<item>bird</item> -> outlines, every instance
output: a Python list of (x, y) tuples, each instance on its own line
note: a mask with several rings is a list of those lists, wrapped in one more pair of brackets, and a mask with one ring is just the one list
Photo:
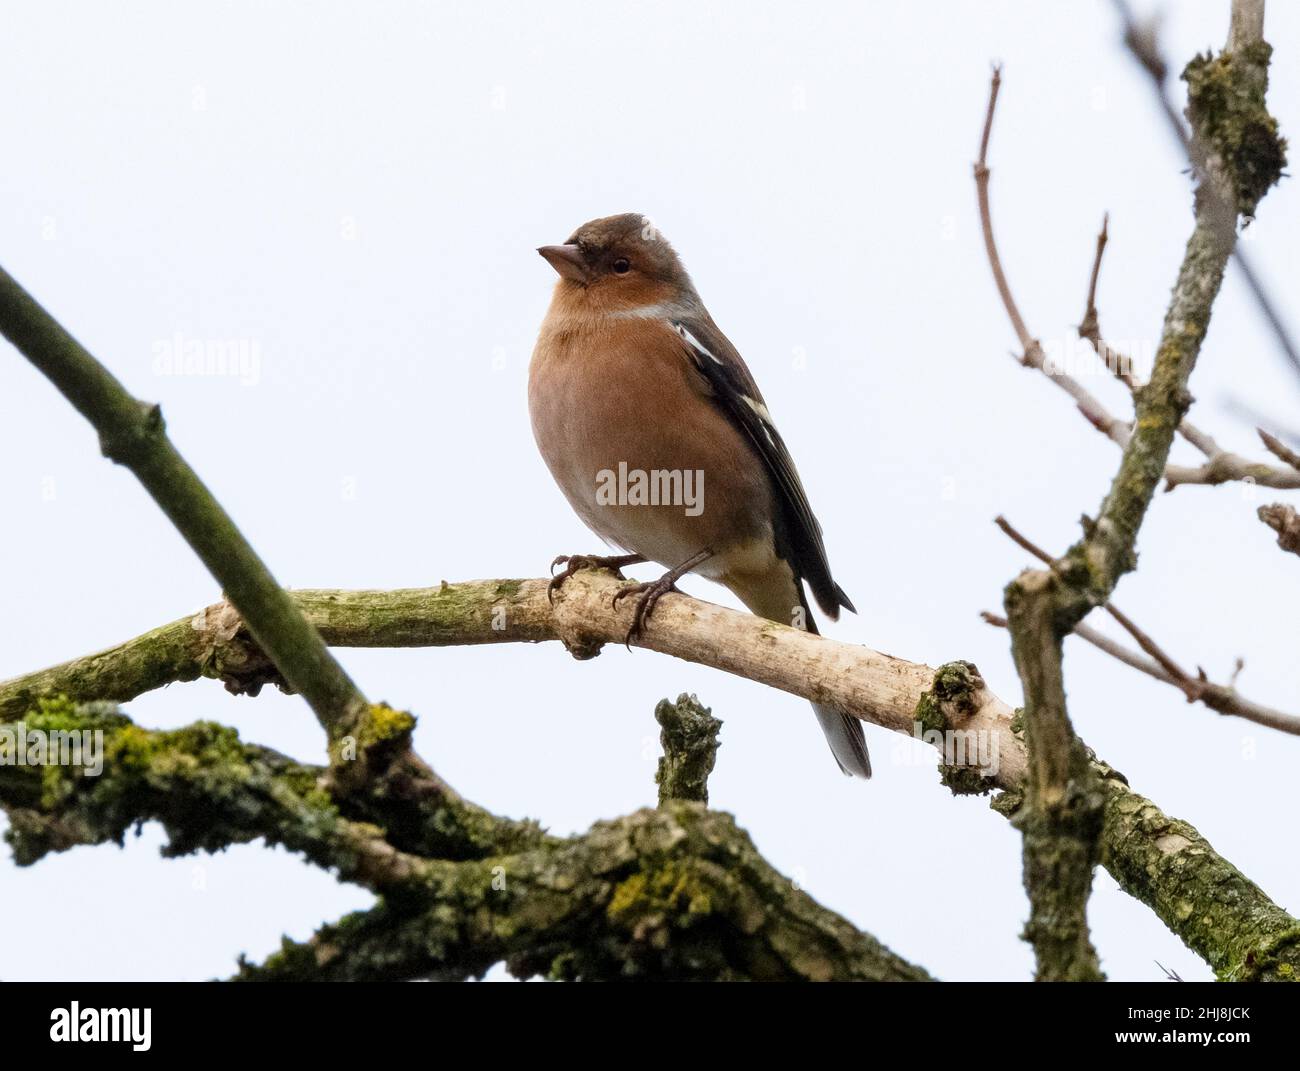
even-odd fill
[[(638, 596), (628, 644), (642, 632), (659, 599), (691, 572), (726, 586), (754, 615), (817, 633), (804, 585), (829, 619), (837, 620), (841, 608), (857, 611), (832, 576), (822, 532), (788, 450), (747, 365), (710, 315), (674, 248), (647, 217), (633, 212), (587, 221), (563, 243), (536, 250), (559, 275), (529, 365), (528, 404), (534, 437), (546, 465), (578, 517), (620, 555), (559, 555), (552, 564), (551, 595), (580, 568), (659, 563), (669, 570), (659, 580), (622, 587), (614, 599)], [(870, 761), (860, 720), (827, 705), (812, 704), (841, 773), (870, 778)]]

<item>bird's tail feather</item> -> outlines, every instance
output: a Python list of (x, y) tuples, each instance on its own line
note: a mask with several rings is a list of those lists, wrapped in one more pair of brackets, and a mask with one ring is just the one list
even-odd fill
[[(840, 770), (845, 776), (869, 779), (872, 773), (870, 760), (861, 720), (830, 707), (813, 702), (812, 706), (818, 721)], [(804, 612), (804, 624), (807, 631), (818, 634), (817, 628), (801, 586), (798, 592)], [(851, 609), (846, 597), (844, 604)]]
[[(773, 568), (757, 575), (724, 576), (723, 581), (755, 614), (786, 624), (794, 623), (815, 634), (818, 630), (799, 580), (787, 563), (782, 560)], [(827, 706), (813, 703), (813, 709), (839, 768), (845, 775), (866, 778), (871, 777), (871, 767), (861, 720)], [(792, 612), (796, 607), (803, 611), (793, 620)], [(846, 598), (843, 605), (850, 606)]]
[(860, 777), (866, 779), (871, 777), (872, 771), (861, 720), (825, 705), (813, 703), (813, 708), (819, 723), (841, 772), (848, 776)]

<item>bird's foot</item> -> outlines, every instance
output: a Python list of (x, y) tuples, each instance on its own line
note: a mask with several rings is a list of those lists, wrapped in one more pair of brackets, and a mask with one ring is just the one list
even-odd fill
[(641, 636), (646, 622), (660, 598), (670, 592), (679, 592), (675, 585), (675, 577), (670, 573), (655, 581), (637, 583), (619, 589), (612, 598), (615, 608), (623, 598), (635, 595), (639, 596), (631, 625), (625, 638), (625, 644), (630, 647), (631, 643)]
[[(610, 569), (621, 577), (622, 567), (643, 563), (647, 560), (642, 555), (632, 554), (615, 556), (580, 555), (560, 555), (555, 558), (551, 565), (552, 578), (547, 589), (548, 601), (553, 602), (554, 592), (560, 588), (566, 580), (582, 569)], [(554, 572), (561, 565), (566, 566), (559, 575)]]
[(657, 580), (649, 582), (640, 582), (619, 589), (613, 596), (612, 605), (616, 607), (622, 599), (634, 595), (638, 596), (632, 624), (625, 638), (625, 644), (630, 650), (631, 643), (642, 635), (644, 627), (660, 598), (667, 593), (680, 593), (675, 582), (692, 569), (711, 556), (711, 552), (706, 550), (700, 552), (681, 565), (669, 571)]

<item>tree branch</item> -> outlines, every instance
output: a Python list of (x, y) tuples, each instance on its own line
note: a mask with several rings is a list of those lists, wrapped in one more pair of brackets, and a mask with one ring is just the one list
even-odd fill
[[(1224, 685), (1210, 681), (1202, 675), (1191, 679), (1184, 674), (1176, 677), (1156, 661), (1126, 647), (1086, 624), (1079, 624), (1072, 630), (1073, 634), (1134, 669), (1183, 690), (1190, 702), (1199, 702), (1221, 714), (1236, 716), (1289, 734), (1300, 735), (1300, 716), (1274, 709), (1252, 701), (1238, 694), (1233, 684)], [(1007, 618), (985, 611), (980, 616), (989, 624), (996, 627), (1007, 628)]]
[[(1204, 464), (1194, 467), (1166, 464), (1164, 475), (1168, 492), (1184, 484), (1216, 485), (1231, 481), (1245, 481), (1278, 489), (1300, 488), (1300, 458), (1263, 429), (1257, 430), (1267, 448), (1286, 463), (1283, 468), (1251, 460), (1223, 449), (1214, 438), (1184, 418), (1178, 425), (1178, 432), (1207, 458)], [(1101, 262), (1108, 239), (1108, 221), (1104, 220), (1098, 236), (1083, 320), (1078, 327), (1078, 334), (1090, 343), (1098, 356), (1131, 393), (1137, 393), (1143, 386), (1135, 375), (1131, 359), (1105, 341), (1101, 333), (1096, 297)], [(1124, 446), (1129, 432), (1129, 426), (1111, 416), (1097, 400), (1089, 395), (1087, 407), (1080, 405), (1080, 411), (1093, 425)], [(1059, 370), (1042, 368), (1048, 376), (1064, 375)]]
[[(832, 698), (875, 723), (929, 742), (984, 732), (998, 759), (996, 777), (976, 768), (944, 766), (945, 782), (956, 791), (985, 791), (996, 786), (1012, 789), (1007, 798), (1019, 800), (1026, 760), (1017, 713), (993, 696), (969, 663), (955, 662), (936, 669), (779, 626), (681, 595), (667, 595), (640, 641), (646, 648), (683, 657), (805, 696)], [(341, 646), (385, 647), (552, 641), (567, 642), (579, 656), (592, 657), (604, 642), (623, 643), (630, 609), (612, 610), (611, 596), (621, 583), (609, 573), (582, 571), (567, 581), (552, 608), (546, 598), (547, 581), (482, 581), (392, 592), (300, 591), (291, 594), (330, 643)], [(549, 843), (534, 822), (507, 822), (453, 795), (415, 795), (419, 810), (406, 805), (402, 792), (389, 792), (372, 801), (363, 796), (346, 800), (348, 816), (384, 828), (395, 849), (439, 859), (476, 860), (537, 850)], [(11, 722), (35, 705), (33, 679), (49, 686), (104, 681), (162, 686), (155, 649), (175, 658), (176, 680), (193, 679), (203, 658), (220, 663), (223, 655), (200, 645), (191, 651), (183, 642), (194, 618), (188, 616), (91, 659), (96, 673), (85, 676), (83, 659), (0, 686), (0, 708)], [(1157, 832), (1127, 829), (1113, 836), (1103, 829), (1102, 860), (1123, 888), (1151, 904), (1165, 925), (1207, 960), (1219, 954), (1217, 942), (1174, 895), (1173, 878), (1182, 856), (1168, 853), (1167, 893), (1152, 902), (1145, 867), (1159, 849)], [(1263, 918), (1288, 917), (1258, 890), (1241, 907)], [(1238, 919), (1233, 926), (1248, 930), (1250, 920)], [(1231, 865), (1214, 855), (1215, 866), (1231, 869)], [(131, 676), (140, 665), (150, 667), (147, 673)], [(966, 757), (974, 762), (976, 748), (968, 747)], [(1290, 919), (1272, 935), (1298, 923)], [(973, 777), (954, 778), (957, 768)], [(1017, 809), (999, 804), (1002, 814)]]
[[(379, 824), (347, 818), (323, 789), (327, 771), (239, 741), (234, 730), (207, 722), (168, 732), (140, 729), (114, 708), (44, 701), (20, 723), (0, 724), (0, 734), (103, 733), (102, 767), (0, 764), (0, 803), (11, 816), (7, 836), (21, 865), (81, 844), (122, 843), (127, 831), (146, 821), (160, 821), (168, 835), (165, 856), (211, 851), (262, 837), (383, 896), (379, 905), (326, 930), (309, 949), (289, 945), (261, 969), (244, 964), (240, 977), (398, 979), (477, 976), (503, 959), (519, 977), (599, 978), (925, 980), (928, 976), (810, 898), (768, 865), (730, 816), (706, 811), (702, 804), (664, 799), (659, 812), (643, 810), (570, 838), (518, 837), (519, 824), (480, 815), (500, 849), (476, 859), (412, 855), (397, 848), (392, 813)], [(687, 696), (665, 707), (708, 730), (710, 759), (716, 722)], [(446, 824), (442, 814), (428, 820), (431, 827)]]
[[(1104, 802), (1101, 835), (1101, 863), (1124, 890), (1151, 908), (1181, 939), (1213, 968), (1221, 981), (1300, 981), (1300, 922), (1281, 909), (1220, 854), (1190, 824), (1164, 814), (1154, 803), (1132, 791), (1123, 778), (1104, 764), (1095, 765)], [(993, 808), (1015, 820), (1023, 801), (1020, 793), (1004, 793), (993, 801)]]
[[(329, 644), (344, 647), (416, 647), (559, 641), (579, 660), (597, 656), (604, 643), (624, 643), (633, 610), (626, 600), (612, 606), (612, 597), (626, 582), (605, 571), (582, 570), (566, 581), (550, 603), (545, 579), (472, 581), (424, 589), (386, 591), (300, 590), (289, 594)], [(635, 646), (715, 668), (845, 711), (864, 720), (911, 736), (916, 727), (916, 706), (935, 678), (936, 669), (761, 619), (673, 592), (662, 599)], [(0, 716), (16, 717), (41, 695), (65, 694), (75, 699), (109, 698), (122, 703), (148, 690), (203, 675), (223, 675), (228, 687), (244, 691), (249, 678), (259, 685), (268, 679), (264, 660), (229, 619), (215, 635), (193, 624), (223, 617), (227, 609), (218, 604), (105, 651), (0, 683)], [(1013, 710), (988, 692), (980, 681), (958, 720), (962, 728), (984, 732), (1001, 747), (996, 784), (1011, 787), (1023, 771), (1023, 747), (1011, 729)]]
[[(481, 865), (474, 877), (450, 882), (435, 911), (398, 911), (385, 904), (324, 928), (308, 943), (285, 942), (281, 951), (259, 966), (242, 961), (238, 978), (246, 980), (368, 980), (401, 977), (461, 978), (480, 975), (503, 957), (514, 975), (582, 979), (622, 978), (913, 979), (924, 976), (864, 934), (860, 942), (832, 916), (818, 921), (816, 905), (788, 886), (772, 888), (762, 860), (728, 816), (696, 810), (697, 804), (670, 803), (667, 834), (654, 819), (665, 812), (640, 811), (614, 823), (598, 823), (586, 837), (599, 840), (593, 851), (603, 857), (611, 840), (622, 859), (648, 839), (638, 829), (652, 825), (654, 841), (676, 839), (692, 819), (717, 823), (704, 837), (719, 868), (665, 865), (658, 860), (621, 865), (614, 875), (599, 866), (604, 884), (590, 900), (590, 865), (561, 862), (557, 880), (491, 901), (492, 877), (532, 881), (541, 856)], [(1195, 951), (1214, 967), (1220, 979), (1293, 981), (1300, 976), (1300, 922), (1283, 912), (1187, 824), (1167, 816), (1112, 775), (1104, 779), (1103, 861), (1122, 887), (1151, 907)], [(745, 930), (767, 916), (775, 922), (756, 936), (764, 954), (737, 959), (731, 947), (706, 931), (712, 921), (693, 917), (691, 905), (698, 896), (714, 908), (714, 890), (721, 886), (717, 915), (732, 915), (730, 926)], [(788, 904), (776, 909), (768, 899), (760, 914), (735, 895), (736, 886), (789, 896)], [(994, 803), (1003, 814), (1015, 815), (1019, 794), (1006, 793)], [(553, 885), (573, 882), (577, 904), (555, 898)], [(661, 936), (685, 930), (689, 952)], [(532, 895), (544, 900), (524, 913)], [(515, 929), (517, 915), (525, 918), (525, 931)], [(608, 885), (625, 873), (620, 882), (607, 897)], [(700, 841), (680, 840), (688, 852)], [(796, 948), (808, 951), (792, 961)]]
[[(1269, 49), (1260, 40), (1247, 47), (1235, 38), (1237, 49), (1214, 60), (1198, 58), (1188, 65), (1189, 113), (1199, 142), (1214, 149), (1199, 169), (1195, 222), (1165, 320), (1151, 381), (1135, 394), (1135, 425), (1127, 435), (1109, 431), (1122, 447), (1120, 466), (1096, 519), (1050, 571), (1027, 571), (1007, 585), (1005, 600), (1013, 653), (1025, 690), (1028, 763), (1025, 802), (1016, 819), (1025, 836), (1025, 883), (1032, 909), (1025, 936), (1034, 944), (1040, 980), (1089, 980), (1103, 977), (1087, 933), (1086, 908), (1098, 847), (1103, 802), (1099, 782), (1067, 717), (1062, 667), (1062, 640), (1094, 607), (1105, 604), (1121, 576), (1135, 567), (1137, 533), (1165, 468), (1175, 433), (1192, 401), (1187, 387), (1235, 239), (1236, 213), (1250, 211), (1279, 176), (1281, 152), (1274, 143), (1243, 147), (1239, 134), (1245, 125), (1258, 137), (1269, 132), (1277, 143), (1276, 126), (1264, 107)], [(987, 152), (1001, 75), (994, 72), (975, 178), (985, 244), (997, 288), (1028, 362), (1041, 352), (1011, 296), (992, 232)]]
[(0, 330), (97, 430), (103, 455), (133, 472), (224, 590), (258, 642), (296, 691), (303, 695), (333, 740), (360, 730), (369, 711), (366, 700), (278, 584), (215, 498), (166, 437), (160, 407), (135, 400), (115, 377), (49, 315), (9, 274), (0, 269)]
[(1276, 503), (1259, 507), (1257, 514), (1260, 520), (1274, 530), (1278, 536), (1277, 543), (1280, 548), (1290, 553), (1300, 554), (1300, 516), (1293, 507)]
[(377, 980), (399, 978), (461, 979), (480, 976), (502, 959), (514, 976), (572, 980), (825, 980), (922, 981), (930, 977), (810, 898), (768, 865), (730, 816), (691, 802), (674, 801), (597, 825), (559, 848), (460, 864), (436, 864), (426, 899), (403, 906), (387, 901), (326, 927), (305, 945), (287, 941), (263, 966), (241, 961), (238, 980)]
[(160, 821), (169, 839), (162, 854), (173, 857), (260, 839), (302, 854), (306, 859), (348, 881), (378, 892), (396, 893), (427, 881), (427, 861), (393, 849), (378, 826), (344, 818), (320, 786), (325, 770), (301, 764), (269, 749), (242, 743), (234, 729), (204, 721), (176, 731), (146, 730), (105, 704), (79, 707), (63, 699), (42, 701), (18, 723), (0, 724), (0, 740), (33, 734), (101, 734), (103, 769), (97, 772), (78, 765), (0, 763), (0, 801), (11, 819), (6, 836), (18, 865), (31, 865), (46, 855), (80, 845), (123, 843), (126, 832), (146, 821)]
[[(1211, 683), (1202, 669), (1194, 677), (1182, 668), (1143, 630), (1116, 606), (1108, 602), (1103, 607), (1136, 641), (1149, 660), (1129, 650), (1083, 624), (1076, 625), (1072, 631), (1076, 635), (1123, 662), (1155, 678), (1174, 685), (1182, 691), (1189, 702), (1199, 701), (1219, 713), (1235, 715), (1286, 732), (1300, 735), (1300, 716), (1292, 715), (1252, 702), (1237, 694), (1234, 687)], [(994, 521), (1006, 535), (1033, 556), (1055, 570), (1058, 564), (1050, 555), (1020, 533), (1000, 515)], [(986, 612), (981, 615), (987, 623), (1000, 627), (1009, 627), (1008, 619)], [(1261, 519), (1268, 508), (1261, 507)]]
[(661, 728), (660, 741), (663, 752), (658, 764), (655, 780), (659, 787), (659, 805), (664, 806), (673, 800), (708, 803), (707, 779), (713, 769), (719, 744), (717, 739), (722, 723), (692, 695), (682, 694), (675, 704), (663, 699), (655, 708), (655, 717)]
[[(194, 850), (263, 836), (382, 894), (380, 906), (323, 932), (310, 946), (289, 946), (263, 968), (243, 967), (245, 977), (465, 977), (503, 958), (522, 976), (693, 978), (926, 978), (921, 972), (810, 900), (769, 867), (728, 817), (670, 797), (706, 792), (704, 754), (669, 756), (661, 768), (661, 808), (600, 824), (583, 836), (557, 842), (530, 824), (500, 820), (458, 798), (411, 750), (412, 716), (366, 702), (295, 604), (323, 595), (318, 612), (345, 632), (359, 623), (331, 593), (285, 594), (167, 438), (158, 409), (140, 404), (9, 277), (0, 271), (0, 328), (97, 428), (105, 455), (131, 468), (230, 595), (230, 602), (99, 655), (0, 686), (0, 702), (39, 725), (89, 723), (92, 712), (35, 698), (55, 689), (86, 695), (131, 695), (169, 680), (213, 675), (249, 693), (271, 680), (304, 695), (331, 737), (332, 772), (301, 766), (213, 727), (150, 734), (112, 713), (98, 728), (112, 734), (111, 776), (101, 782), (60, 768), (0, 775), (0, 801), (12, 814), (11, 839), (24, 860), (67, 846), (120, 838), (131, 824), (156, 818), (169, 828), (169, 851)], [(1084, 574), (1032, 573), (1007, 594), (1029, 706), (1030, 763), (1009, 711), (967, 662), (934, 670), (679, 597), (665, 599), (642, 645), (733, 672), (913, 735), (918, 725), (989, 734), (1000, 760), (989, 782), (1026, 789), (1028, 803), (1014, 809), (1040, 873), (1029, 884), (1036, 941), (1056, 943), (1069, 976), (1090, 976), (1082, 864), (1096, 837), (1082, 827), (1118, 797), (1109, 771), (1096, 771), (1069, 727), (1060, 677), (1061, 623), (1125, 571), (1150, 490), (1140, 490), (1140, 461), (1159, 441), (1145, 442), (1141, 408), (1187, 408), (1180, 395), (1148, 400), (1165, 389), (1160, 358), (1152, 384), (1141, 393), (1137, 430), (1125, 437), (1120, 477), (1080, 548)], [(439, 617), (419, 621), (427, 643), (460, 631), (484, 641), (559, 639), (580, 659), (625, 635), (631, 610), (600, 605), (614, 581), (574, 577), (554, 610), (543, 606), (545, 581), (489, 582), (438, 591)], [(1240, 936), (1225, 954), (1157, 888), (1150, 901), (1175, 932), (1234, 972), (1243, 947), (1281, 976), (1293, 964), (1296, 924), (1242, 878), (1224, 925)], [(1124, 829), (1137, 845), (1109, 844), (1136, 889), (1157, 863), (1137, 861), (1153, 834)], [(1055, 788), (1093, 793), (1106, 799), (1038, 828)], [(1077, 903), (1080, 916), (1049, 930), (1034, 894), (1052, 883), (1070, 891), (1054, 905)], [(357, 792), (331, 794), (342, 745), (354, 749)], [(1164, 372), (1182, 390), (1198, 341), (1187, 358), (1183, 339)], [(981, 205), (987, 210), (986, 155), (992, 104), (983, 138)], [(1263, 918), (1269, 928), (1263, 953), (1248, 928)], [(729, 617), (745, 619), (749, 643), (730, 647), (739, 630)], [(1254, 914), (1245, 922), (1235, 914), (1243, 898)], [(1183, 848), (1155, 845), (1165, 859)], [(402, 636), (389, 620), (377, 631)], [(995, 262), (1000, 291), (1010, 293)]]
[[(1193, 113), (1190, 133), (1166, 90), (1167, 71), (1154, 30), (1137, 26), (1127, 0), (1113, 0), (1124, 26), (1124, 42), (1143, 69), (1150, 75), (1160, 108), (1172, 133), (1189, 158), (1204, 195), (1214, 203), (1208, 207), (1226, 226), (1235, 227), (1237, 213), (1252, 219), (1257, 204), (1284, 170), (1286, 143), (1279, 135), (1277, 123), (1262, 105), (1271, 48), (1263, 39), (1264, 0), (1232, 0), (1228, 44), (1216, 70), (1215, 61), (1195, 59), (1182, 73), (1189, 86), (1189, 97), (1200, 93), (1212, 99), (1212, 122), (1202, 125)], [(1246, 283), (1293, 371), (1300, 375), (1300, 351), (1245, 250), (1236, 244), (1232, 253)], [(1222, 65), (1227, 55), (1241, 52), (1250, 62), (1225, 71)], [(1205, 178), (1226, 173), (1233, 189), (1220, 192)]]

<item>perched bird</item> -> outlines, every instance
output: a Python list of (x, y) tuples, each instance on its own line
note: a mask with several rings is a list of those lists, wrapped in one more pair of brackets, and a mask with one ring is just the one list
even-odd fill
[[(604, 541), (629, 552), (618, 557), (561, 556), (553, 563), (567, 568), (552, 581), (552, 591), (577, 569), (594, 565), (618, 567), (650, 560), (670, 569), (660, 580), (623, 589), (619, 596), (640, 595), (629, 640), (642, 629), (657, 600), (691, 570), (728, 587), (754, 614), (816, 633), (803, 586), (805, 582), (822, 610), (832, 619), (853, 604), (832, 578), (821, 531), (792, 460), (746, 364), (710, 316), (673, 248), (641, 215), (627, 214), (590, 221), (563, 243), (537, 249), (560, 276), (529, 367), (529, 406), (534, 435), (544, 460), (575, 512)], [(815, 703), (814, 710), (842, 772), (865, 778), (872, 772), (860, 721)]]

